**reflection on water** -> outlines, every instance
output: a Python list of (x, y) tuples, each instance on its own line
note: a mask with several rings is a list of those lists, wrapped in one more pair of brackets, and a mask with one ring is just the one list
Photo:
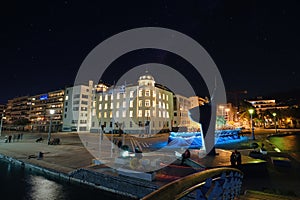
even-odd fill
[(30, 185), (30, 189), (28, 191), (28, 195), (30, 195), (30, 199), (39, 200), (44, 200), (46, 196), (47, 198), (48, 199), (64, 199), (64, 197), (61, 193), (62, 190), (63, 192), (63, 186), (53, 181), (48, 180), (43, 177), (39, 176), (30, 175), (27, 180), (28, 185)]
[(120, 199), (120, 197), (95, 189), (83, 187), (83, 186), (72, 185), (65, 183), (53, 181), (23, 169), (18, 165), (16, 165), (0, 160), (0, 200), (28, 200), (67, 200), (92, 199), (111, 200), (116, 199)]
[(284, 151), (299, 152), (300, 152), (300, 134), (294, 134), (296, 135), (278, 136), (270, 137), (270, 142), (277, 146), (280, 150)]

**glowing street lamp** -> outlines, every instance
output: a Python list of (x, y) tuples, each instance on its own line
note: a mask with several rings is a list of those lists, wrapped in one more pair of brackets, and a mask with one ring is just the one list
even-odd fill
[(55, 112), (55, 110), (54, 109), (50, 109), (49, 111), (50, 115), (50, 122), (48, 136), (48, 146), (50, 143), (51, 136), (52, 122), (52, 116)]
[(271, 114), (274, 116), (275, 130), (275, 135), (277, 132), (277, 127), (276, 120), (276, 116), (277, 114), (275, 112)]
[(0, 135), (1, 137), (3, 123), (4, 115), (4, 113), (2, 113), (1, 121), (0, 126)]
[(252, 140), (255, 140), (254, 129), (254, 127), (252, 121), (252, 116), (254, 112), (254, 109), (249, 109), (248, 111), (250, 115), (251, 119), (250, 118), (252, 132)]

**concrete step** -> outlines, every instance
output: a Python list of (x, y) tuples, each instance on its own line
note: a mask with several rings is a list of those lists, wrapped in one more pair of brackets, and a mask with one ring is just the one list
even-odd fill
[(256, 191), (250, 190), (246, 190), (244, 194), (237, 198), (237, 199), (242, 200), (299, 200), (299, 198), (295, 197), (286, 196), (273, 194), (267, 193)]

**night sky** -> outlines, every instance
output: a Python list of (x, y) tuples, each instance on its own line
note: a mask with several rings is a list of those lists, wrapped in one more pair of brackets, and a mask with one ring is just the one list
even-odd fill
[[(299, 87), (300, 73), (300, 31), (299, 24), (300, 14), (298, 1), (258, 1), (239, 0), (223, 1), (219, 0), (179, 1), (112, 1), (108, 4), (101, 1), (23, 1), (19, 0), (0, 4), (1, 28), (0, 34), (1, 54), (0, 103), (6, 103), (7, 100), (18, 96), (38, 94), (72, 85), (78, 70), (83, 60), (92, 49), (104, 40), (122, 31), (134, 28), (152, 26), (170, 28), (181, 32), (191, 37), (200, 43), (208, 52), (218, 67), (224, 80), (227, 91), (248, 90), (248, 96), (266, 95), (278, 91), (283, 91)], [(176, 56), (160, 51), (149, 51), (145, 50), (122, 56), (112, 67), (110, 71), (116, 72), (119, 67), (124, 71), (134, 64), (141, 64), (147, 61), (159, 62), (171, 65), (175, 63), (183, 68), (185, 64), (180, 62)], [(110, 82), (109, 75), (105, 79)]]

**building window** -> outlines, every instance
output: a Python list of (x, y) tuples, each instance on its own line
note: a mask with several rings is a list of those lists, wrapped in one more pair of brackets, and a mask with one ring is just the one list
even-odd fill
[(169, 112), (166, 112), (166, 118), (169, 118)]
[(126, 108), (126, 101), (123, 101), (123, 108)]
[(110, 109), (113, 109), (113, 103), (110, 104)]
[(87, 99), (88, 99), (88, 95), (82, 94), (82, 98)]
[(102, 95), (100, 95), (99, 100), (100, 101), (102, 101)]
[(112, 118), (112, 111), (110, 111), (110, 116), (108, 117)]
[(166, 109), (169, 109), (169, 105), (170, 104), (166, 103)]
[(166, 99), (168, 102), (168, 95), (166, 95)]
[(163, 101), (165, 98), (165, 94), (163, 94)]
[(153, 91), (153, 97), (156, 97), (156, 93), (157, 92)]
[(163, 111), (162, 114), (163, 114), (163, 118), (165, 118), (165, 111)]
[(79, 100), (75, 100), (77, 101), (73, 101), (73, 105), (78, 105), (79, 104)]
[(75, 94), (73, 97), (74, 99), (79, 98), (80, 98), (80, 94)]
[(141, 100), (139, 100), (139, 107), (142, 107), (143, 101)]
[(145, 117), (150, 117), (150, 110), (145, 110)]
[(161, 108), (161, 101), (157, 102), (159, 103), (158, 107)]
[(87, 122), (87, 120), (80, 120), (80, 124), (86, 124)]
[(102, 110), (102, 104), (99, 104), (99, 110)]
[(107, 112), (104, 112), (104, 118), (107, 118)]
[(164, 110), (165, 108), (165, 102), (163, 102), (163, 106), (162, 106)]
[(139, 121), (139, 127), (142, 127), (143, 126), (141, 121)]
[(150, 90), (146, 90), (145, 92), (145, 96), (149, 97), (150, 95)]
[(81, 101), (81, 104), (86, 105), (88, 105), (88, 101)]
[(95, 116), (96, 114), (96, 110), (94, 109), (92, 109), (92, 116)]
[(100, 111), (98, 115), (99, 115), (99, 119), (100, 118), (102, 117), (102, 113)]
[(131, 120), (130, 122), (130, 128), (134, 127), (133, 126), (133, 124)]
[(145, 107), (150, 107), (150, 100), (145, 100)]
[(156, 102), (155, 99), (152, 103), (152, 106), (155, 107), (156, 106)]
[(65, 112), (67, 112), (67, 108), (65, 108)]
[(120, 99), (120, 93), (117, 93), (117, 99)]
[(159, 99), (161, 99), (161, 93), (159, 91)]
[(142, 97), (143, 93), (143, 92), (140, 88), (139, 93), (139, 97)]
[(134, 91), (130, 91), (130, 98), (133, 98), (134, 96)]
[(126, 97), (126, 93), (123, 93), (123, 99), (127, 98)]
[(78, 122), (78, 120), (72, 120), (71, 124), (72, 123), (73, 124), (77, 124)]
[(67, 118), (67, 114), (64, 114), (64, 118)]
[(133, 111), (131, 109), (129, 113), (131, 118), (133, 117)]
[(138, 117), (142, 117), (142, 110), (138, 110)]
[(108, 99), (108, 95), (106, 93), (105, 97), (105, 101), (109, 100)]
[(122, 115), (123, 118), (127, 117), (126, 116), (126, 110), (123, 110)]
[(116, 108), (119, 108), (119, 102), (117, 102)]
[(79, 111), (79, 107), (73, 107), (73, 111)]
[(65, 98), (66, 102), (68, 100), (68, 96), (66, 96)]
[(81, 111), (87, 111), (87, 107), (81, 107)]
[(119, 111), (116, 111), (116, 118), (119, 118)]
[(112, 127), (112, 122), (110, 122), (110, 127)]
[(133, 100), (130, 100), (130, 106), (132, 109), (133, 105)]
[(107, 109), (107, 103), (105, 103), (104, 108), (105, 109)]
[(161, 111), (158, 112), (158, 117), (161, 117)]
[(113, 94), (111, 94), (111, 100), (113, 100)]
[(156, 115), (156, 114), (155, 110), (152, 110), (152, 116), (155, 117)]

